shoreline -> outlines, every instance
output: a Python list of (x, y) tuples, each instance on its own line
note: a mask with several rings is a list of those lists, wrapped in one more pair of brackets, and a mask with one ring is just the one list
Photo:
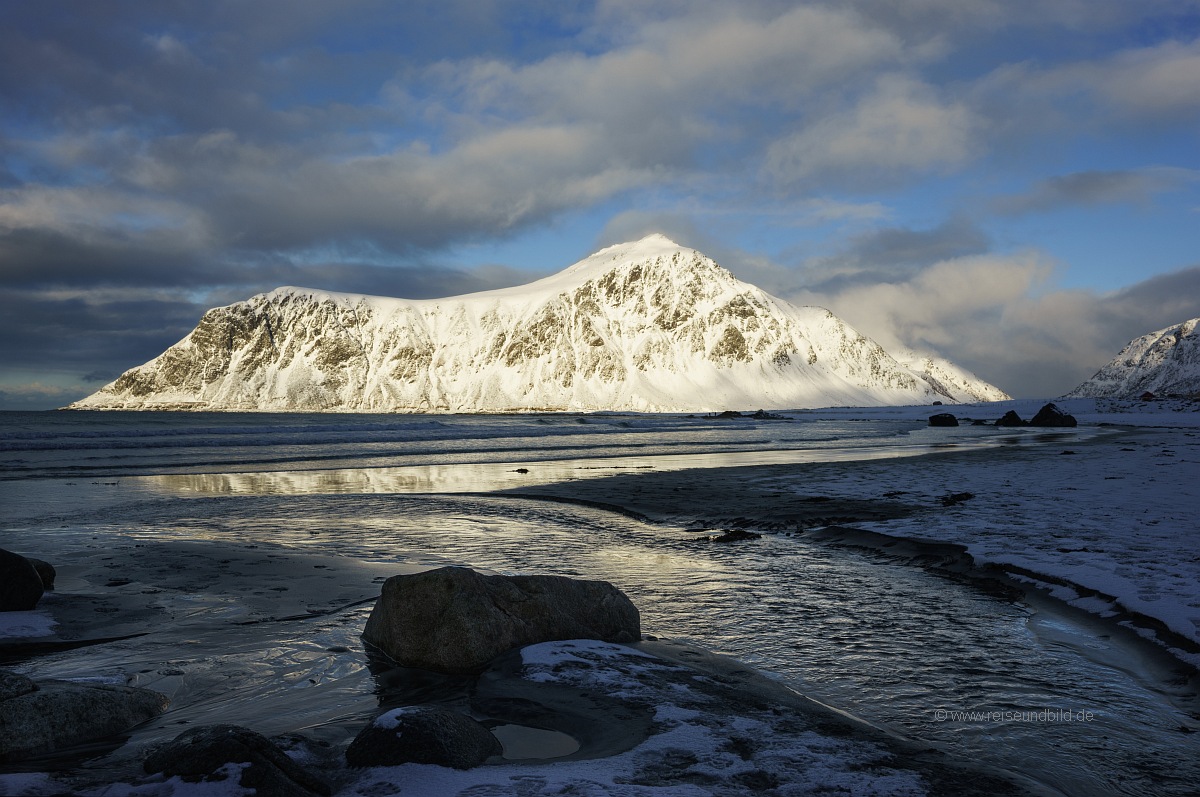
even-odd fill
[[(619, 474), (603, 478), (544, 484), (486, 493), (514, 498), (578, 505), (611, 512), (671, 530), (718, 531), (734, 528), (756, 533), (771, 533), (872, 551), (901, 560), (913, 559), (923, 566), (943, 559), (940, 568), (946, 575), (993, 581), (1023, 593), (1034, 590), (1044, 599), (1061, 604), (1064, 610), (1081, 611), (1150, 640), (1195, 675), (1200, 668), (1200, 626), (1190, 638), (1159, 616), (1124, 604), (1120, 597), (1092, 583), (1053, 574), (1053, 568), (1007, 561), (999, 557), (973, 554), (971, 534), (927, 536), (921, 533), (920, 521), (943, 511), (969, 515), (975, 494), (956, 502), (954, 486), (919, 498), (908, 490), (889, 490), (884, 483), (872, 485), (874, 496), (865, 496), (860, 485), (847, 495), (828, 494), (837, 487), (837, 478), (824, 480), (815, 492), (808, 493), (804, 475), (817, 471), (833, 472), (855, 468), (855, 463), (798, 463)], [(1106, 427), (1107, 435), (1055, 437), (1072, 448), (1058, 449), (1051, 442), (1040, 447), (993, 447), (918, 455), (883, 462), (890, 471), (948, 464), (987, 469), (1004, 457), (1017, 464), (1069, 454), (1092, 447), (1118, 445), (1157, 432), (1181, 431), (1171, 427)], [(896, 520), (906, 520), (908, 528), (894, 529)], [(879, 462), (861, 462), (859, 468), (874, 468)], [(727, 507), (754, 510), (732, 512)]]
[[(372, 670), (358, 635), (382, 575), (427, 565), (384, 565), (260, 543), (239, 545), (226, 541), (151, 541), (131, 537), (115, 546), (81, 545), (60, 560), (61, 581), (45, 608), (60, 624), (52, 639), (79, 647), (50, 652), (4, 645), (6, 662), (38, 679), (63, 677), (87, 661), (85, 682), (113, 682), (114, 673), (125, 673), (120, 682), (167, 693), (178, 703), (162, 717), (132, 731), (128, 744), (94, 744), (0, 765), (0, 788), (15, 785), (30, 794), (85, 793), (139, 782), (141, 755), (186, 728), (222, 720), (241, 696), (224, 685), (229, 669), (219, 663), (208, 673), (196, 663), (233, 655), (235, 671), (255, 659), (274, 634), (331, 663), (297, 672), (267, 672), (279, 709), (293, 708), (289, 692), (297, 688), (336, 690), (346, 696), (334, 714), (282, 716), (253, 730), (295, 741), (301, 732), (317, 771), (334, 783), (337, 794), (358, 795), (357, 786), (388, 775), (349, 771), (337, 756), (356, 728), (371, 721), (391, 687)], [(432, 784), (425, 793), (442, 793), (438, 784), (543, 777), (586, 783), (605, 772), (649, 785), (684, 786), (690, 780), (672, 780), (679, 740), (690, 739), (699, 759), (683, 767), (700, 777), (709, 758), (745, 767), (746, 783), (771, 782), (793, 749), (868, 782), (920, 784), (930, 795), (1050, 795), (1052, 790), (1015, 772), (966, 760), (818, 701), (740, 661), (682, 641), (648, 636), (628, 647), (662, 660), (647, 671), (627, 667), (615, 653), (593, 661), (591, 679), (579, 683), (586, 692), (628, 692), (634, 702), (657, 706), (654, 723), (629, 726), (640, 735), (599, 758), (514, 762), (496, 761), (465, 773), (418, 768), (414, 774)], [(530, 695), (509, 671), (487, 696)], [(123, 578), (112, 578), (111, 554), (136, 553), (146, 562), (122, 567)], [(115, 627), (143, 629), (116, 642), (94, 623), (97, 614)], [(233, 612), (225, 596), (253, 584), (238, 600), (245, 605)], [(728, 733), (741, 745), (733, 756), (717, 742)], [(580, 706), (568, 693), (561, 707), (570, 718)], [(129, 786), (129, 794), (159, 794), (145, 786)], [(221, 572), (240, 574), (236, 580), (212, 580)], [(735, 735), (762, 726), (761, 737)], [(212, 584), (206, 593), (196, 592), (202, 582)], [(696, 734), (716, 735), (702, 744)], [(566, 687), (578, 673), (570, 668)]]
[[(328, 593), (322, 607), (302, 599), (303, 584), (332, 586), (325, 576), (349, 568), (381, 575), (397, 572), (398, 562), (448, 561), (439, 555), (439, 512), (498, 518), (479, 526), (480, 532), (447, 532), (445, 554), (453, 559), (490, 562), (490, 566), (528, 568), (534, 559), (519, 553), (520, 523), (550, 524), (538, 532), (545, 546), (574, 529), (589, 529), (586, 519), (580, 526), (570, 520), (613, 514), (639, 521), (635, 524), (601, 520), (595, 528), (627, 529), (617, 532), (619, 539), (596, 537), (600, 552), (661, 551), (664, 557), (677, 559), (672, 568), (700, 562), (687, 552), (699, 544), (712, 553), (698, 559), (746, 564), (739, 551), (755, 552), (754, 537), (717, 543), (709, 534), (729, 528), (742, 528), (779, 538), (763, 549), (768, 558), (788, 546), (787, 537), (814, 548), (845, 548), (869, 552), (871, 557), (920, 568), (976, 589), (1011, 599), (1017, 595), (1032, 610), (1027, 622), (1035, 635), (1055, 644), (1055, 618), (1067, 616), (1075, 626), (1090, 628), (1097, 638), (1117, 638), (1112, 644), (1131, 654), (1127, 660), (1099, 654), (1092, 660), (1118, 670), (1129, 665), (1155, 682), (1174, 679), (1173, 700), (1190, 701), (1190, 718), (1200, 718), (1194, 703), (1199, 682), (1194, 665), (1187, 660), (1194, 652), (1186, 635), (1179, 638), (1176, 652), (1144, 637), (1147, 625), (1169, 642), (1175, 632), (1167, 622), (1120, 602), (1120, 592), (1087, 587), (1089, 581), (1073, 577), (1087, 572), (1037, 567), (1036, 551), (1030, 546), (1040, 544), (1069, 561), (1089, 557), (1092, 563), (1105, 561), (1104, 537), (1061, 539), (1060, 530), (1070, 530), (1075, 522), (1085, 532), (1101, 531), (1110, 534), (1113, 544), (1141, 545), (1142, 538), (1124, 538), (1113, 520), (1140, 522), (1152, 531), (1162, 516), (1162, 529), (1169, 531), (1177, 513), (1187, 508), (1187, 493), (1172, 502), (1163, 491), (1137, 494), (1158, 477), (1178, 478), (1198, 449), (1193, 432), (1172, 427), (1093, 428), (1082, 434), (1035, 431), (1013, 435), (1014, 443), (973, 449), (947, 447), (932, 455), (861, 461), (808, 461), (665, 471), (646, 467), (614, 474), (471, 493), (379, 492), (371, 496), (352, 493), (341, 482), (328, 485), (329, 492), (303, 490), (307, 482), (297, 482), (295, 493), (209, 489), (222, 486), (231, 474), (213, 474), (211, 486), (202, 477), (194, 489), (147, 491), (145, 477), (126, 478), (85, 489), (71, 500), (94, 494), (111, 494), (112, 504), (105, 502), (101, 513), (82, 517), (119, 517), (127, 504), (136, 519), (128, 526), (119, 521), (115, 527), (133, 530), (132, 534), (117, 534), (98, 543), (85, 543), (79, 559), (62, 570), (61, 597), (80, 582), (81, 573), (89, 573), (91, 591), (111, 600), (75, 607), (84, 626), (88, 617), (109, 623), (124, 620), (127, 631), (138, 624), (136, 606), (165, 574), (177, 578), (178, 599), (165, 602), (176, 615), (194, 619), (199, 611), (217, 610), (217, 618), (231, 629), (246, 628), (252, 635), (277, 636), (308, 664), (284, 664), (282, 660), (270, 666), (281, 667), (274, 675), (267, 673), (249, 687), (252, 691), (282, 677), (282, 687), (304, 686), (305, 675), (318, 690), (332, 689), (355, 695), (355, 716), (367, 717), (374, 710), (369, 690), (359, 694), (371, 682), (352, 651), (360, 647), (352, 628), (365, 618), (364, 606), (375, 594), (367, 582), (354, 596)], [(125, 673), (139, 684), (155, 688), (155, 683), (201, 696), (200, 703), (182, 703), (181, 721), (192, 722), (221, 715), (220, 704), (234, 695), (217, 695), (211, 682), (221, 671), (201, 672), (192, 665), (135, 671), (137, 661), (154, 664), (146, 659), (122, 660), (118, 649), (139, 650), (141, 643), (132, 635), (112, 644), (37, 657), (28, 664), (56, 662), (49, 677), (70, 676), (89, 668), (83, 662), (98, 661), (97, 674)], [(177, 556), (173, 564), (163, 561), (157, 576), (147, 571), (127, 584), (106, 583), (113, 565), (103, 558), (115, 552), (99, 550), (120, 543), (129, 554), (127, 566), (138, 572), (159, 561), (160, 555), (132, 549), (174, 547), (179, 555), (189, 546), (211, 552), (242, 547), (232, 532), (244, 527), (251, 531), (248, 542), (266, 538), (283, 544), (246, 545), (247, 549), (262, 548), (258, 553), (221, 554), (221, 564), (245, 574), (261, 565), (248, 566), (248, 558), (259, 558), (275, 569), (262, 573), (253, 588), (221, 600), (219, 590), (233, 587), (219, 567), (212, 570), (211, 588), (202, 587), (203, 575)], [(410, 539), (395, 538), (397, 549), (409, 552), (386, 566), (378, 556), (389, 549), (384, 535), (363, 546), (332, 547), (338, 517), (351, 517), (357, 508), (382, 521), (390, 512), (402, 513), (424, 506), (421, 517), (434, 521)], [(853, 698), (844, 702), (845, 694), (808, 688), (800, 677), (798, 691), (772, 679), (752, 645), (726, 646), (732, 626), (706, 646), (712, 651), (733, 650), (743, 659), (730, 664), (821, 706), (803, 693), (828, 694), (834, 703), (858, 712)], [(312, 509), (322, 506), (331, 530), (311, 539), (318, 544), (312, 552), (304, 550), (311, 532), (306, 525), (290, 526), (286, 534), (277, 538), (256, 536), (254, 529), (271, 529), (288, 517), (305, 518)], [(57, 525), (70, 523), (71, 515), (30, 517), (34, 536), (43, 539), (43, 558), (50, 558)], [(319, 719), (316, 725), (288, 717), (289, 708), (278, 717), (283, 731), (334, 722), (324, 730), (326, 741), (344, 736), (347, 717)], [(263, 642), (247, 638), (244, 644), (214, 645), (213, 654), (249, 663)], [(555, 502), (589, 508), (595, 513), (525, 509), (496, 509), (515, 497), (518, 506)], [(1103, 491), (1117, 495), (1117, 486), (1135, 499), (1126, 518), (1105, 504)], [(583, 559), (572, 566), (542, 557), (542, 572), (562, 572), (571, 576), (592, 570)], [(754, 594), (740, 590), (736, 581), (716, 581), (718, 589), (732, 589), (726, 602), (732, 609)], [(904, 732), (889, 731), (892, 738), (921, 739), (924, 725), (903, 719)], [(973, 758), (952, 752), (940, 753), (950, 767), (968, 760), (977, 772), (989, 769)], [(487, 533), (494, 531), (509, 538), (508, 546), (478, 560), (478, 545), (490, 545), (503, 539)], [(1021, 548), (1032, 562), (1019, 559), (1007, 562), (997, 541)], [(687, 640), (689, 631), (671, 633), (675, 625), (661, 623), (653, 630)], [(1160, 559), (1149, 564), (1171, 566), (1186, 580), (1187, 565)], [(1149, 521), (1143, 521), (1143, 508), (1158, 500), (1162, 505)], [(866, 727), (882, 727), (837, 709), (828, 709)], [(707, 604), (686, 602), (684, 609), (699, 617)], [(1075, 639), (1063, 639), (1064, 645), (1088, 656)], [(1014, 485), (1008, 495), (989, 481), (999, 484), (1007, 479)], [(1010, 522), (1025, 536), (1000, 534)], [(536, 472), (537, 462), (529, 461), (532, 481), (547, 476)], [(292, 593), (270, 592), (274, 584), (291, 586)], [(1190, 749), (1181, 741), (1163, 740), (1179, 751)], [(1073, 494), (1074, 485), (1092, 484), (1092, 490)], [(932, 745), (909, 741), (910, 749), (928, 749)], [(268, 716), (262, 709), (251, 708), (246, 716)], [(656, 528), (670, 531), (655, 544)], [(47, 480), (39, 492), (48, 495), (52, 480)], [(272, 476), (285, 487), (287, 474)], [(318, 550), (323, 554), (338, 563), (319, 560)], [(933, 582), (925, 591), (942, 593)], [(861, 685), (870, 690), (874, 683), (866, 679)], [(905, 576), (887, 575), (899, 584)], [(1092, 514), (1077, 515), (1081, 506)], [(1014, 759), (997, 758), (1004, 766)], [(313, 471), (311, 478), (320, 479), (320, 471)], [(873, 616), (864, 603), (865, 617)], [(297, 630), (281, 631), (285, 624)], [(6, 547), (15, 546), (16, 534)], [(1140, 632), (1129, 625), (1144, 625)], [(302, 574), (308, 581), (294, 581)], [(318, 637), (302, 643), (315, 632)], [(649, 591), (647, 601), (658, 593)], [(201, 499), (193, 504), (186, 497)]]

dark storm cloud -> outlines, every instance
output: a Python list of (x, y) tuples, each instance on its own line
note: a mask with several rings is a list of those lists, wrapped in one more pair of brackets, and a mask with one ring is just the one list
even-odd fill
[(990, 239), (981, 229), (967, 218), (956, 216), (931, 229), (916, 229), (897, 227), (876, 230), (852, 238), (846, 256), (850, 261), (865, 267), (904, 265), (927, 265), (943, 260), (986, 252), (990, 246)]
[(842, 292), (858, 285), (904, 282), (922, 270), (936, 263), (988, 252), (991, 240), (976, 224), (966, 217), (954, 216), (935, 227), (927, 229), (896, 227), (881, 228), (851, 236), (843, 250), (834, 255), (815, 258), (801, 266), (806, 279), (805, 289), (820, 293)]
[(1200, 172), (1179, 168), (1160, 168), (1138, 170), (1114, 171), (1091, 171), (1053, 176), (1042, 181), (1025, 194), (999, 198), (993, 204), (995, 211), (1007, 215), (1016, 215), (1041, 212), (1062, 207), (1085, 205), (1146, 202), (1156, 195), (1173, 190), (1200, 179)]
[(1119, 341), (1122, 345), (1135, 337), (1191, 319), (1200, 317), (1200, 265), (1154, 277), (1103, 297), (1098, 303), (1101, 317), (1108, 332), (1105, 337), (1106, 342)]
[(79, 288), (102, 285), (157, 285), (163, 287), (200, 286), (222, 281), (227, 277), (227, 268), (209, 261), (199, 253), (180, 247), (171, 235), (136, 236), (116, 231), (98, 231), (89, 238), (54, 230), (29, 228), (0, 233), (0, 270), (6, 286), (40, 287), (69, 285)]
[(156, 356), (167, 346), (184, 336), (198, 320), (203, 310), (185, 299), (169, 296), (69, 295), (12, 290), (0, 290), (0, 301), (7, 310), (0, 317), (0, 337), (6, 341), (5, 363), (10, 368), (67, 374), (88, 374), (92, 380), (97, 376), (114, 378), (127, 368)]

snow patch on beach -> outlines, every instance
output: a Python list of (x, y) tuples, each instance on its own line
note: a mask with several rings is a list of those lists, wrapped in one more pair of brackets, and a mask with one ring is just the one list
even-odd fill
[(49, 636), (54, 634), (57, 623), (45, 608), (26, 611), (20, 611), (0, 612), (0, 639), (39, 637)]
[[(700, 686), (699, 681), (715, 685), (708, 676), (625, 646), (582, 639), (533, 645), (522, 650), (523, 678), (544, 682), (551, 681), (604, 692), (605, 696), (656, 705), (655, 729), (650, 737), (626, 753), (595, 760), (559, 761), (552, 766), (496, 765), (462, 771), (429, 765), (414, 764), (368, 769), (356, 782), (337, 792), (343, 797), (374, 797), (393, 794), (452, 795), (591, 795), (687, 797), (716, 794), (751, 795), (770, 790), (780, 794), (844, 793), (894, 796), (927, 794), (925, 783), (916, 772), (896, 768), (892, 755), (875, 743), (856, 738), (832, 738), (815, 733), (801, 715), (742, 706), (732, 709)], [(699, 682), (695, 690), (674, 688), (682, 677)]]
[[(1200, 644), (1200, 528), (1195, 513), (1200, 497), (1200, 402), (1125, 402), (1081, 399), (1058, 401), (1059, 406), (1079, 419), (1080, 429), (1014, 429), (1016, 435), (1062, 434), (1045, 449), (995, 450), (977, 456), (945, 456), (804, 471), (803, 484), (790, 477), (759, 480), (775, 488), (861, 499), (880, 499), (886, 493), (903, 502), (928, 505), (931, 510), (900, 519), (855, 524), (860, 527), (898, 537), (963, 544), (978, 563), (1004, 563), (1045, 576), (1044, 584), (1067, 603), (1104, 616), (1116, 615), (1123, 608), (1161, 621), (1173, 632)], [(1026, 419), (1044, 402), (1007, 402), (996, 405), (954, 408), (959, 417), (990, 418), (1013, 407)], [(930, 407), (871, 409), (874, 417), (930, 415)], [(973, 498), (942, 508), (938, 499), (948, 493), (971, 493)], [(1176, 652), (1191, 663), (1200, 665), (1200, 656)], [(1081, 591), (1059, 583), (1064, 581), (1085, 588)], [(1103, 436), (1083, 442), (1099, 429)], [(947, 442), (952, 444), (954, 430), (947, 430)]]

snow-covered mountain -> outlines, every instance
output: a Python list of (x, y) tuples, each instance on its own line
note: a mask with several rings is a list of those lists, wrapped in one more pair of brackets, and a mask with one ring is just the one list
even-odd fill
[(1070, 392), (1066, 397), (1093, 398), (1104, 397), (1134, 399), (1147, 392), (1160, 396), (1176, 396), (1200, 394), (1200, 334), (1197, 330), (1200, 317), (1137, 338), (1126, 345), (1116, 357), (1088, 380)]
[(409, 300), (283, 288), (205, 314), (193, 332), (153, 360), (132, 370), (70, 408), (140, 409), (456, 412), (553, 411), (691, 411), (1002, 400), (1007, 395), (946, 361), (912, 356), (903, 364), (823, 308), (794, 306), (737, 279), (706, 256), (657, 235), (603, 250), (551, 277), (523, 286), (437, 300)]

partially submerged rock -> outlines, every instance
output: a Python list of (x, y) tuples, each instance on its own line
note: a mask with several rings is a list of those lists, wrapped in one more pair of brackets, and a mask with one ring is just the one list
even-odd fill
[(737, 542), (760, 539), (762, 535), (757, 533), (747, 531), (743, 529), (735, 528), (731, 529), (724, 529), (721, 534), (704, 538), (707, 542), (725, 543)]
[(1001, 427), (1020, 427), (1028, 425), (1015, 411), (1009, 409), (1001, 418), (996, 421), (995, 425)]
[(362, 638), (402, 666), (453, 673), (477, 672), (502, 652), (543, 641), (583, 638), (615, 642), (637, 642), (640, 638), (640, 616), (636, 607), (621, 591), (605, 581), (586, 581), (551, 575), (513, 576), (483, 575), (467, 568), (450, 567), (389, 578), (365, 626)]
[(150, 690), (123, 686), (53, 681), (34, 682), (15, 673), (1, 672), (0, 678), (0, 744), (0, 760), (17, 760), (67, 747), (76, 744), (120, 734), (162, 713), (169, 703), (166, 697)]
[(0, 612), (15, 611), (28, 611), (34, 609), (44, 592), (43, 580), (32, 563), (24, 557), (11, 551), (0, 549)]
[(929, 417), (928, 421), (931, 427), (957, 427), (959, 424), (957, 417), (951, 413), (939, 413)]
[(329, 795), (331, 791), (329, 785), (302, 768), (267, 738), (249, 729), (233, 725), (211, 725), (192, 728), (160, 747), (145, 759), (143, 767), (147, 773), (160, 773), (192, 782), (208, 782), (234, 779), (244, 789), (253, 789), (256, 797), (309, 797)]
[(353, 767), (394, 766), (409, 763), (432, 764), (459, 769), (469, 769), (484, 763), (489, 757), (501, 754), (502, 748), (496, 737), (481, 723), (461, 713), (429, 706), (396, 708), (381, 715), (359, 733), (346, 751), (346, 762)]

